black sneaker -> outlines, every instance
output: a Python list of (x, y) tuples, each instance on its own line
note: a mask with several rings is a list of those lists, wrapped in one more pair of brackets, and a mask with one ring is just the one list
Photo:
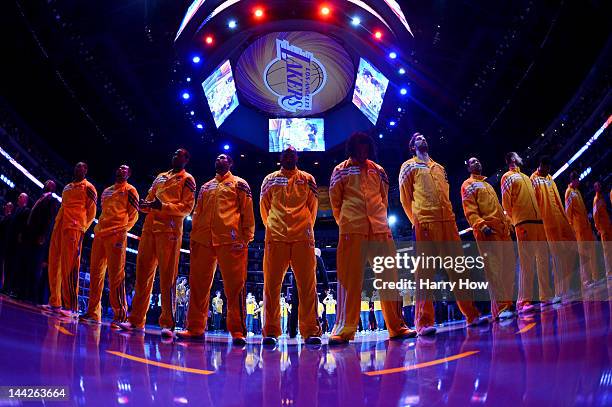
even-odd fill
[(415, 330), (407, 329), (407, 330), (395, 336), (389, 338), (392, 340), (397, 340), (399, 341), (417, 337), (417, 331)]
[(322, 341), (320, 337), (318, 336), (311, 336), (305, 339), (305, 344), (307, 345), (311, 345), (318, 346), (322, 344)]
[(333, 335), (329, 338), (328, 342), (328, 346), (336, 346), (345, 345), (349, 343), (349, 340), (345, 339), (342, 337), (338, 335)]
[(277, 341), (276, 337), (268, 336), (263, 338), (261, 343), (262, 343), (263, 346), (272, 347), (276, 346), (277, 345)]
[(247, 343), (246, 339), (243, 337), (236, 337), (232, 339), (232, 345), (239, 347), (242, 347), (246, 345)]

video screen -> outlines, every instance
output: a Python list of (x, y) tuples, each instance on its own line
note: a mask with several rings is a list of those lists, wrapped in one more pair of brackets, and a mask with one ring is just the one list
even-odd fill
[(383, 102), (385, 93), (387, 89), (389, 81), (385, 76), (366, 60), (362, 58), (360, 60), (352, 101), (369, 120), (374, 124), (376, 124)]
[(325, 151), (324, 130), (324, 119), (320, 118), (287, 118), (283, 119), (269, 119), (269, 152), (280, 152), (291, 146), (298, 151)]
[(239, 104), (235, 84), (229, 59), (227, 60), (214, 71), (202, 84), (202, 86), (217, 128), (222, 124), (225, 120), (236, 108)]

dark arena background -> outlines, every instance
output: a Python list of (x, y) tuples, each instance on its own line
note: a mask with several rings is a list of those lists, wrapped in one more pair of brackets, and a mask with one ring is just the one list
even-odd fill
[[(388, 406), (612, 406), (611, 228), (609, 219), (612, 178), (612, 2), (603, 0), (429, 1), (399, 0), (143, 0), (71, 1), (3, 0), (0, 5), (2, 41), (0, 95), (0, 405), (69, 405)], [(441, 290), (434, 301), (434, 325), (420, 326), (418, 292), (402, 290), (401, 316), (411, 333), (399, 338), (388, 332), (387, 309), (373, 290), (376, 274), (365, 268), (360, 321), (349, 343), (335, 343), (336, 327), (343, 325), (344, 289), (339, 282), (339, 229), (334, 214), (332, 171), (349, 157), (345, 145), (354, 132), (365, 132), (374, 143), (377, 155), (368, 157), (383, 167), (388, 179), (387, 222), (399, 252), (410, 251), (420, 238), (402, 206), (401, 164), (412, 157), (409, 143), (414, 132), (426, 136), (430, 157), (445, 168), (444, 178), (464, 250), (477, 249), (471, 221), (464, 214), (462, 183), (471, 176), (465, 164), (475, 156), (501, 203), (508, 151), (522, 156), (521, 172), (529, 177), (547, 156), (560, 197), (560, 217), (571, 217), (572, 199), (582, 199), (592, 256), (593, 277), (582, 281), (583, 246), (568, 272), (575, 289), (526, 305), (516, 302), (523, 269), (517, 260), (508, 316), (500, 317), (487, 296), (474, 302), (482, 317), (467, 321), (450, 290)], [(130, 182), (143, 200), (159, 173), (170, 170), (174, 152), (181, 147), (191, 153), (186, 169), (195, 179), (195, 195), (215, 174), (215, 162), (220, 153), (233, 157), (231, 172), (249, 184), (255, 215), (254, 238), (248, 245), (246, 280), (238, 311), (244, 334), (228, 333), (227, 283), (217, 268), (207, 297), (221, 296), (211, 304), (205, 334), (189, 339), (175, 334), (189, 327), (187, 313), (196, 287), (190, 279), (192, 214), (185, 215), (176, 281), (168, 282), (172, 327), (161, 333), (162, 284), (156, 272), (143, 331), (125, 329), (125, 318), (113, 311), (108, 275), (101, 292), (100, 321), (87, 312), (92, 282), (90, 271), (95, 227), (101, 214), (103, 191), (114, 183), (117, 166), (130, 165)], [(314, 228), (320, 341), (311, 343), (298, 330), (296, 278), (290, 267), (282, 282), (281, 335), (263, 334), (266, 228), (259, 213), (263, 178), (281, 168), (280, 153), (291, 146), (298, 151), (298, 168), (314, 176), (319, 199)], [(79, 286), (71, 305), (50, 303), (51, 232), (59, 205), (65, 214), (77, 162), (87, 163), (87, 179), (97, 191), (95, 221), (81, 236), (82, 242), (63, 285)], [(128, 314), (137, 295), (136, 266), (146, 215), (142, 213), (128, 235), (119, 297)], [(512, 227), (512, 253), (520, 254), (520, 222)], [(56, 182), (56, 193), (43, 200), (47, 179)], [(266, 336), (275, 336), (273, 347), (265, 343)], [(435, 278), (448, 281), (446, 272)]]

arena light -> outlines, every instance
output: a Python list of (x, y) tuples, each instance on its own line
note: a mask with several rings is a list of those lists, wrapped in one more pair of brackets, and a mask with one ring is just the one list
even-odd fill
[(400, 75), (404, 75), (406, 72), (404, 68), (399, 68), (398, 72)]
[(390, 52), (389, 54), (389, 58), (392, 59), (396, 59), (397, 57), (397, 53), (395, 52)]
[(394, 215), (390, 215), (388, 218), (388, 222), (390, 226), (391, 226), (395, 225), (397, 221), (397, 217)]
[(406, 95), (408, 93), (406, 88), (401, 88), (400, 90), (400, 94), (402, 95)]
[(0, 174), (0, 180), (1, 180), (11, 188), (14, 189), (15, 185), (13, 181), (11, 181), (8, 177), (3, 174)]
[(203, 127), (203, 124), (199, 123), (197, 125), (196, 123), (196, 128), (201, 129), (203, 129), (204, 125)]
[(196, 55), (197, 56), (193, 56), (192, 61), (195, 64), (199, 64), (201, 62), (201, 58), (200, 57)]
[(358, 17), (356, 16), (351, 19), (351, 24), (354, 26), (359, 26), (361, 23), (361, 19)]
[(382, 35), (383, 36), (381, 31), (377, 30), (378, 31), (375, 31), (373, 35), (374, 35), (374, 37), (378, 40), (382, 39)]
[(400, 106), (399, 108), (398, 106), (397, 111), (401, 113), (402, 112), (402, 108)]
[(192, 111), (190, 111), (190, 115), (193, 116), (195, 115), (195, 113), (192, 109)]
[(16, 168), (25, 176), (29, 179), (40, 188), (44, 188), (44, 184), (40, 181), (35, 177), (26, 169), (18, 162), (9, 155), (5, 150), (0, 147), (0, 154), (3, 156)]
[(601, 135), (605, 130), (612, 122), (612, 115), (610, 115), (606, 121), (584, 145), (554, 174), (552, 178), (555, 179), (561, 174), (587, 150)]
[(464, 229), (460, 231), (459, 230), (459, 235), (462, 235), (467, 233), (473, 230), (470, 226), (469, 228)]
[(228, 28), (233, 29), (235, 29), (237, 26), (237, 22), (234, 20), (230, 20), (228, 23)]
[(225, 144), (223, 147), (224, 150), (227, 151), (231, 148), (230, 147), (229, 144)]
[(397, 124), (396, 121), (393, 120), (389, 122), (389, 126), (393, 127)]
[(186, 82), (191, 82), (191, 78), (189, 77), (187, 77), (186, 80)]
[(190, 94), (188, 92), (184, 92), (182, 93), (182, 97), (185, 101), (186, 100), (190, 99)]
[(205, 43), (208, 45), (212, 45), (214, 41), (214, 40), (213, 36), (209, 35), (205, 37)]
[(382, 133), (379, 134), (379, 139), (382, 139), (384, 137)]
[(579, 181), (582, 181), (585, 177), (591, 173), (591, 167), (589, 167), (581, 173), (579, 177)]
[(264, 9), (260, 7), (256, 7), (254, 10), (254, 14), (255, 18), (259, 19), (263, 18), (264, 14)]
[(331, 14), (331, 10), (329, 6), (327, 5), (323, 5), (320, 9), (320, 13), (323, 17), (327, 17)]

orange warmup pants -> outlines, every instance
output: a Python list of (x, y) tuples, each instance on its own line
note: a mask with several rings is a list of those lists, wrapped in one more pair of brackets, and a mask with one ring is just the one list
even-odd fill
[(92, 246), (90, 265), (90, 275), (89, 298), (87, 314), (91, 317), (99, 321), (101, 320), (101, 298), (104, 285), (105, 275), (108, 268), (110, 296), (110, 304), (113, 310), (114, 318), (115, 321), (124, 322), (127, 317), (127, 303), (125, 289), (125, 264), (126, 254), (127, 234), (123, 232), (120, 232), (105, 236), (95, 235)]
[(605, 266), (606, 275), (608, 278), (612, 277), (612, 234), (609, 230), (604, 232), (600, 234)]
[(512, 310), (514, 302), (513, 300), (514, 290), (514, 280), (516, 264), (514, 249), (514, 244), (508, 230), (502, 225), (495, 225), (491, 227), (494, 232), (492, 235), (487, 236), (480, 231), (475, 230), (474, 234), (479, 250), (480, 255), (485, 258), (485, 272), (486, 278), (489, 283), (489, 290), (491, 301), (491, 309), (493, 318), (497, 318), (501, 312), (508, 310)]
[(144, 232), (141, 237), (138, 250), (136, 269), (136, 276), (135, 295), (132, 302), (132, 309), (128, 319), (132, 324), (138, 327), (144, 327), (149, 306), (156, 270), (159, 265), (161, 300), (162, 311), (159, 319), (159, 327), (173, 329), (175, 325), (174, 319), (176, 302), (176, 283), (181, 242), (181, 236), (173, 233), (160, 233)]
[(262, 335), (277, 337), (281, 335), (280, 316), (280, 297), (283, 279), (288, 268), (290, 265), (297, 283), (299, 302), (298, 316), (299, 324), (299, 330), (302, 337), (320, 336), (322, 332), (317, 316), (318, 299), (316, 289), (316, 258), (314, 252), (314, 242), (310, 241), (284, 242), (276, 241), (266, 241), (265, 246), (263, 266), (264, 278), (264, 301), (265, 323)]
[(544, 228), (542, 224), (530, 223), (525, 223), (515, 227), (518, 244), (519, 260), (520, 266), (518, 299), (517, 304), (519, 309), (523, 306), (529, 304), (535, 300), (533, 290), (535, 273), (537, 273), (537, 278), (539, 290), (539, 301), (549, 301), (552, 296), (552, 292), (549, 273), (549, 253), (547, 241)]
[(576, 230), (575, 229), (580, 261), (580, 268), (581, 280), (583, 285), (590, 281), (596, 281), (599, 277), (597, 260), (597, 256), (595, 248), (595, 237), (591, 229), (586, 229)]
[[(415, 225), (415, 233), (417, 254), (423, 254), (427, 256), (444, 256), (458, 257), (463, 255), (461, 243), (457, 227), (454, 221), (442, 221), (440, 222), (421, 223)], [(415, 324), (417, 328), (433, 326), (435, 322), (435, 313), (432, 299), (433, 293), (420, 287), (420, 281), (425, 280), (434, 281), (436, 269), (420, 267), (415, 272), (416, 289), (415, 294)], [(468, 290), (456, 289), (454, 293), (458, 307), (465, 317), (467, 321), (471, 321), (478, 317), (480, 313), (473, 303), (472, 296)], [(466, 272), (460, 274), (452, 270), (446, 270), (450, 281), (458, 283), (460, 278), (467, 278), (468, 276)]]
[(55, 307), (63, 306), (65, 309), (78, 311), (79, 274), (82, 243), (84, 234), (81, 230), (62, 228), (61, 226), (53, 229), (50, 244), (48, 267), (50, 294), (49, 304)]
[(546, 234), (552, 262), (555, 297), (562, 297), (570, 292), (570, 287), (574, 270), (577, 263), (578, 255), (578, 249), (574, 234), (570, 231), (548, 231)]
[[(338, 300), (337, 305), (336, 323), (332, 331), (332, 335), (337, 335), (347, 340), (352, 340), (358, 328), (360, 317), (361, 294), (366, 263), (373, 265), (373, 258), (379, 256), (396, 256), (396, 249), (390, 233), (375, 234), (371, 233), (369, 235), (355, 234), (344, 234), (340, 235), (337, 251), (337, 296)], [(408, 329), (403, 319), (401, 310), (402, 302), (397, 289), (394, 294), (388, 290), (380, 290), (381, 296), (381, 303), (383, 315), (390, 337), (401, 335), (407, 333)], [(386, 282), (398, 280), (397, 270), (393, 268), (385, 268), (384, 273), (376, 276)]]
[(189, 278), (190, 292), (190, 300), (187, 317), (187, 329), (194, 334), (200, 335), (204, 333), (207, 323), (211, 289), (214, 275), (218, 263), (222, 275), (224, 291), (227, 299), (227, 328), (233, 338), (242, 338), (246, 337), (245, 316), (245, 293), (244, 289), (247, 275), (248, 246), (240, 244), (228, 244), (216, 246), (207, 246), (192, 240), (190, 244), (190, 274)]

